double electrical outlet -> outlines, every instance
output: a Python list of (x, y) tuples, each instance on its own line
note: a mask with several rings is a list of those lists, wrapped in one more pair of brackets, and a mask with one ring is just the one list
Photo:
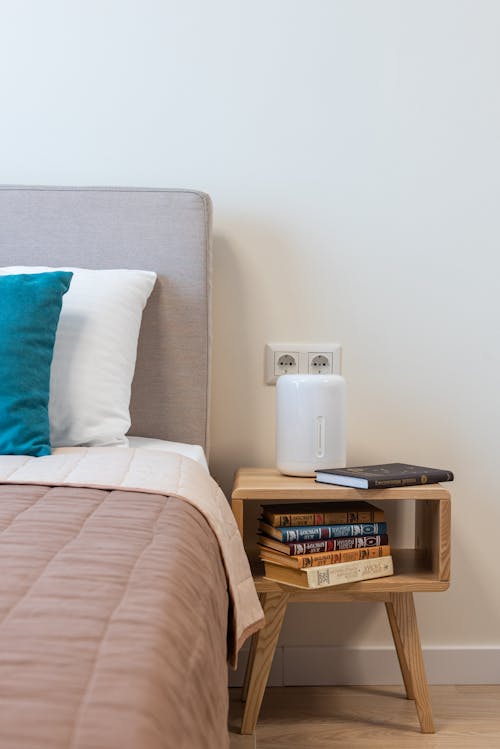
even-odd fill
[(341, 374), (341, 345), (337, 343), (332, 344), (324, 343), (319, 344), (271, 343), (265, 345), (265, 382), (269, 385), (275, 385), (278, 377), (283, 374)]

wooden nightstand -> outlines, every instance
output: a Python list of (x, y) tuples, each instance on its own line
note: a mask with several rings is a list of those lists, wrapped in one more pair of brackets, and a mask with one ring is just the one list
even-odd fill
[(311, 478), (296, 478), (284, 476), (272, 469), (241, 468), (236, 475), (232, 495), (232, 508), (243, 540), (245, 510), (249, 506), (281, 501), (365, 500), (379, 504), (389, 500), (415, 501), (415, 543), (412, 549), (392, 549), (395, 572), (393, 576), (315, 590), (303, 590), (263, 578), (263, 566), (255, 556), (255, 551), (247, 546), (257, 591), (264, 609), (266, 624), (252, 639), (242, 698), (246, 702), (241, 729), (242, 735), (254, 732), (269, 673), (288, 603), (295, 602), (358, 601), (380, 601), (385, 605), (408, 699), (414, 699), (422, 732), (434, 733), (432, 714), (413, 599), (413, 592), (445, 591), (449, 586), (450, 572), (450, 531), (451, 509), (450, 493), (438, 484), (380, 490), (362, 490), (317, 483)]

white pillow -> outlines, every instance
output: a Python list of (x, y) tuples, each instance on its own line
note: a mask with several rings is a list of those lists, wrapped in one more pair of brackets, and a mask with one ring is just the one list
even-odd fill
[[(49, 413), (52, 447), (83, 445), (87, 446), (128, 444), (126, 434), (131, 425), (129, 407), (132, 381), (135, 368), (138, 338), (143, 310), (155, 284), (156, 273), (139, 270), (91, 270), (75, 268), (63, 268), (74, 272), (73, 279), (64, 299), (57, 331), (51, 370)], [(12, 266), (0, 269), (1, 275), (50, 271), (56, 268)]]

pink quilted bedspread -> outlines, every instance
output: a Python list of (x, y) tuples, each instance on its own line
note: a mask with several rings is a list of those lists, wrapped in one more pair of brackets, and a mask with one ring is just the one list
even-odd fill
[(262, 614), (242, 548), (240, 557), (231, 514), (225, 499), (203, 468), (187, 458), (144, 450), (74, 449), (37, 459), (0, 457), (0, 570), (0, 749), (222, 749), (227, 746), (227, 637), (232, 645), (232, 661), (245, 638), (262, 624)]

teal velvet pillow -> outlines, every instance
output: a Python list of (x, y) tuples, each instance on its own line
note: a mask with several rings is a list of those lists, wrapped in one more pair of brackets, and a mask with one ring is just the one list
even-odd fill
[(0, 454), (43, 456), (51, 453), (48, 411), (50, 370), (57, 327), (64, 293), (68, 290), (73, 273), (58, 271), (41, 273), (0, 276)]

